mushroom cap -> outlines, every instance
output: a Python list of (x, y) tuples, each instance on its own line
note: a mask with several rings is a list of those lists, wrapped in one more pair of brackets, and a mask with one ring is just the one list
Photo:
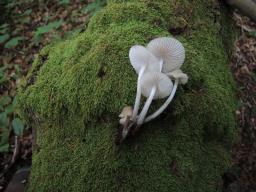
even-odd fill
[(188, 78), (187, 74), (183, 73), (182, 70), (178, 69), (177, 70), (171, 71), (171, 72), (167, 74), (171, 79), (176, 80), (174, 79), (179, 79), (180, 84), (186, 84), (188, 80)]
[(158, 38), (151, 40), (147, 46), (147, 49), (152, 53), (158, 58), (164, 60), (162, 72), (165, 73), (167, 73), (176, 69), (180, 68), (183, 63), (184, 63), (185, 57), (185, 50), (181, 42), (180, 42), (174, 38), (168, 37), (162, 37)]
[(126, 121), (127, 121), (127, 117), (124, 117), (119, 120), (119, 124), (124, 125), (125, 125)]
[(122, 110), (121, 114), (119, 114), (120, 119), (119, 122), (121, 125), (124, 125), (126, 122), (128, 118), (132, 116), (133, 110), (131, 106), (125, 106)]
[(153, 71), (154, 72), (147, 72), (142, 76), (141, 81), (142, 95), (148, 98), (153, 87), (156, 87), (156, 92), (153, 99), (161, 99), (166, 97), (170, 94), (173, 87), (173, 83), (172, 82), (168, 76), (162, 73)]
[(133, 112), (133, 110), (131, 106), (125, 106), (122, 110), (122, 111), (119, 116), (121, 118), (127, 117), (131, 117)]
[(140, 45), (135, 45), (130, 48), (129, 55), (130, 61), (133, 67), (138, 74), (139, 74), (140, 69), (144, 66), (146, 66), (146, 71), (159, 71), (160, 67), (160, 60), (144, 47)]

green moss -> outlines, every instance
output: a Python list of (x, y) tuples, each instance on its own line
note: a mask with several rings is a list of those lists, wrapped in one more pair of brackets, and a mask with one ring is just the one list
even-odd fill
[[(56, 43), (43, 49), (35, 61), (32, 69), (20, 88), (19, 98), (20, 108), (25, 118), (37, 128), (38, 137), (37, 142), (38, 149), (33, 156), (33, 167), (28, 191), (146, 191), (172, 191), (176, 192), (185, 191), (209, 192), (221, 191), (221, 175), (229, 165), (229, 150), (236, 133), (234, 116), (235, 102), (233, 91), (233, 80), (228, 68), (228, 58), (225, 45), (220, 30), (229, 31), (231, 26), (222, 28), (222, 23), (231, 22), (224, 11), (219, 14), (207, 11), (213, 2), (180, 0), (168, 1), (151, 1), (147, 0), (131, 1), (110, 0), (108, 6), (92, 18), (87, 31), (71, 39)], [(129, 63), (128, 52), (130, 47), (135, 44), (145, 44), (154, 37), (170, 35), (167, 29), (174, 24), (175, 18), (180, 18), (175, 24), (175, 28), (184, 27), (184, 21), (188, 24), (185, 29), (177, 38), (184, 44), (186, 51), (186, 59), (183, 69), (188, 75), (190, 79), (188, 84), (179, 88), (173, 103), (159, 118), (145, 125), (135, 137), (129, 138), (122, 146), (116, 146), (114, 142), (118, 124), (118, 114), (125, 105), (133, 105), (136, 92), (136, 74)], [(153, 104), (153, 111), (164, 101), (158, 101)]]
[(105, 33), (105, 29), (106, 30), (112, 26), (115, 25), (131, 22), (133, 21), (138, 22), (140, 21), (146, 23), (150, 24), (153, 27), (160, 27), (160, 25), (163, 29), (167, 24), (163, 18), (161, 12), (158, 11), (153, 8), (149, 7), (145, 2), (127, 2), (129, 3), (114, 4), (116, 3), (110, 4), (104, 9), (91, 20), (88, 27), (88, 33), (93, 33), (98, 32)]

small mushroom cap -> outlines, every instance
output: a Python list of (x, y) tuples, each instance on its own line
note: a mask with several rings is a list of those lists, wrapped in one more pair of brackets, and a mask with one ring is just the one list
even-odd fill
[(125, 116), (123, 119), (122, 117), (119, 121), (119, 124), (124, 125), (127, 120), (127, 118)]
[(122, 111), (120, 115), (119, 116), (120, 118), (131, 117), (133, 112), (133, 110), (131, 106), (125, 106)]
[(160, 67), (160, 60), (144, 47), (140, 45), (135, 45), (130, 48), (129, 55), (130, 61), (133, 67), (138, 74), (139, 74), (140, 69), (144, 66), (146, 66), (146, 70), (149, 71), (159, 71)]
[(142, 95), (148, 98), (153, 87), (156, 87), (156, 92), (153, 99), (161, 99), (166, 97), (170, 94), (173, 87), (173, 83), (172, 82), (168, 76), (162, 73), (158, 72), (146, 72), (142, 77), (141, 81), (142, 91)]
[(172, 79), (175, 80), (175, 79), (179, 79), (180, 84), (186, 84), (188, 80), (188, 78), (187, 74), (183, 73), (182, 70), (178, 69), (173, 71), (172, 71), (169, 73), (166, 74)]
[(165, 73), (167, 73), (176, 69), (180, 68), (183, 63), (184, 63), (185, 57), (185, 50), (181, 42), (180, 42), (174, 38), (168, 37), (162, 37), (158, 38), (151, 40), (147, 46), (147, 49), (152, 53), (158, 58), (164, 60), (162, 72)]

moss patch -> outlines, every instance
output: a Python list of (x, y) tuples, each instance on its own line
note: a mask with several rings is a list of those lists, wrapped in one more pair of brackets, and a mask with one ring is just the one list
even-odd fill
[[(228, 57), (222, 35), (232, 26), (223, 28), (222, 23), (230, 21), (221, 7), (214, 7), (214, 12), (209, 11), (215, 6), (215, 1), (190, 1), (186, 0), (160, 1), (151, 1), (147, 0), (133, 1), (110, 0), (106, 8), (93, 17), (86, 32), (66, 41), (44, 48), (34, 63), (31, 71), (20, 88), (19, 101), (21, 111), (25, 118), (37, 128), (38, 136), (37, 141), (38, 149), (33, 156), (33, 167), (28, 191), (146, 191), (172, 191), (176, 192), (185, 191), (210, 192), (221, 191), (221, 175), (229, 165), (229, 148), (236, 134), (234, 116), (235, 102), (233, 91), (233, 80), (228, 68)], [(186, 51), (186, 59), (183, 69), (189, 76), (189, 82), (185, 87), (180, 87), (174, 101), (166, 111), (158, 119), (146, 124), (136, 136), (127, 140), (122, 146), (115, 146), (114, 141), (118, 123), (118, 114), (125, 105), (133, 105), (135, 97), (137, 75), (129, 64), (128, 53), (130, 47), (135, 44), (145, 44), (150, 40), (156, 37), (170, 35), (168, 31), (173, 26), (177, 28), (186, 28), (176, 37), (184, 44)], [(163, 101), (154, 102), (155, 110)]]

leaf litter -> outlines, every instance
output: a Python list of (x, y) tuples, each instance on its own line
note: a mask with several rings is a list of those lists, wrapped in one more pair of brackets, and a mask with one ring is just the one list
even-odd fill
[(231, 192), (252, 192), (256, 190), (256, 119), (256, 23), (252, 22), (248, 17), (241, 15), (235, 11), (234, 16), (237, 25), (240, 29), (241, 33), (235, 44), (234, 52), (230, 64), (233, 75), (237, 85), (237, 97), (239, 101), (239, 105), (236, 113), (238, 125), (239, 135), (238, 139), (232, 151), (233, 157), (233, 166), (224, 176), (224, 183), (225, 185), (225, 180), (228, 181), (224, 187), (224, 191)]

